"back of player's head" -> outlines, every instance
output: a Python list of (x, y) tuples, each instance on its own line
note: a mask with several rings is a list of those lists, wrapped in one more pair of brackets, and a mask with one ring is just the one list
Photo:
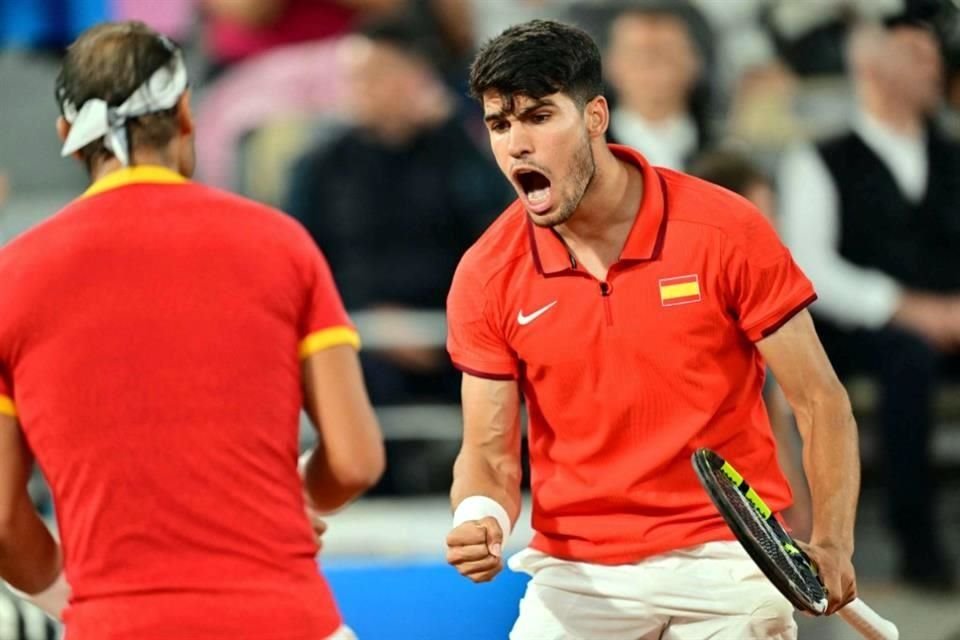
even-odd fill
[(601, 56), (598, 46), (586, 32), (578, 28), (555, 21), (534, 20), (510, 28), (486, 43), (479, 52), (470, 69), (470, 93), (479, 100), (484, 93), (492, 90), (507, 98), (517, 94), (537, 98), (559, 92), (565, 93), (581, 106), (603, 93)]
[[(87, 30), (68, 48), (56, 81), (56, 98), (62, 114), (70, 123), (90, 100), (102, 100), (110, 108), (120, 107), (140, 88), (147, 86), (157, 71), (166, 67), (173, 75), (176, 65), (183, 65), (179, 47), (141, 22), (101, 23)], [(141, 146), (162, 149), (177, 134), (176, 103), (169, 108), (161, 110), (142, 108), (146, 113), (125, 118), (129, 148)], [(81, 147), (80, 152), (89, 169), (96, 160), (116, 155), (103, 138), (98, 138)]]
[(771, 178), (766, 174), (745, 154), (734, 150), (721, 148), (704, 152), (694, 159), (689, 169), (689, 173), (741, 195), (746, 195), (752, 186), (761, 185), (773, 186)]

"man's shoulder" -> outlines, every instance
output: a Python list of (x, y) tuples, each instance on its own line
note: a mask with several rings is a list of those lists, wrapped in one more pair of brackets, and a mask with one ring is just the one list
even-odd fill
[(751, 202), (742, 196), (727, 189), (691, 175), (668, 169), (657, 168), (657, 172), (663, 179), (666, 186), (665, 203), (667, 210), (667, 224), (684, 223), (714, 229), (726, 235), (739, 235), (745, 227), (765, 220), (763, 216)]
[(780, 259), (786, 254), (786, 250), (771, 222), (753, 203), (738, 194), (704, 180), (675, 172), (670, 176), (663, 176), (668, 185), (668, 199), (672, 198), (669, 205), (668, 225), (683, 226), (674, 237), (689, 233), (695, 228), (695, 237), (705, 238), (708, 243), (719, 248), (721, 253), (731, 252), (743, 255), (749, 255), (763, 263)]
[[(219, 220), (226, 229), (235, 229), (254, 239), (279, 239), (299, 242), (306, 232), (295, 219), (272, 207), (226, 191), (191, 182), (174, 185), (137, 184), (73, 200), (55, 213), (16, 237), (0, 249), (0, 257), (22, 256), (37, 251), (46, 253), (51, 245), (60, 241), (73, 242), (88, 232), (93, 234), (110, 232), (110, 222), (120, 215), (156, 215), (157, 211), (144, 211), (126, 189), (131, 188), (161, 188), (163, 196), (151, 198), (149, 208), (167, 208), (190, 212), (190, 216), (182, 218), (187, 224), (210, 224), (210, 220)], [(201, 216), (208, 222), (200, 222)]]
[(457, 269), (458, 277), (468, 277), (473, 281), (481, 285), (486, 285), (507, 267), (531, 253), (527, 215), (518, 199), (507, 207), (477, 240), (464, 254)]
[(305, 233), (299, 223), (289, 215), (274, 207), (231, 192), (197, 183), (191, 183), (181, 197), (190, 206), (217, 216), (223, 214), (223, 223), (229, 225), (242, 225), (263, 228), (265, 232), (278, 233)]
[(77, 199), (68, 203), (59, 209), (13, 237), (5, 244), (0, 247), (0, 269), (9, 261), (25, 257), (32, 252), (44, 251), (44, 246), (58, 238), (62, 237), (67, 238), (70, 234), (69, 226), (71, 222), (72, 214), (76, 213), (83, 199)]

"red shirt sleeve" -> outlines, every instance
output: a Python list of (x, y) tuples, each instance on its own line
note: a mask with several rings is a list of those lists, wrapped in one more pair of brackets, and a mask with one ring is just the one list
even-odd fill
[(447, 302), (447, 321), (448, 327), (447, 348), (454, 365), (460, 370), (471, 375), (492, 379), (510, 380), (518, 377), (518, 359), (508, 344), (502, 331), (495, 305), (488, 297), (486, 289), (462, 262), (455, 274)]
[(301, 325), (300, 356), (305, 357), (329, 347), (347, 344), (359, 350), (360, 344), (359, 335), (349, 319), (334, 281), (328, 263), (320, 251), (307, 236), (305, 279), (307, 286), (307, 296), (305, 310)]
[(741, 218), (742, 225), (735, 234), (728, 236), (725, 272), (728, 290), (728, 303), (738, 325), (748, 339), (755, 342), (773, 333), (817, 298), (813, 285), (796, 264), (788, 250), (780, 240), (771, 224), (756, 210), (746, 212)]

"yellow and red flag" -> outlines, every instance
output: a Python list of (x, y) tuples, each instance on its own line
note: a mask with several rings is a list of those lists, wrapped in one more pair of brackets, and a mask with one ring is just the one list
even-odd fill
[(701, 301), (701, 296), (698, 275), (696, 274), (682, 276), (660, 279), (659, 284), (660, 299), (663, 306), (671, 306)]

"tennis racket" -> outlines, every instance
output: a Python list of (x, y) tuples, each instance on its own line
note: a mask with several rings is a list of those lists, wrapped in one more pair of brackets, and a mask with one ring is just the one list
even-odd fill
[[(770, 509), (731, 464), (711, 450), (702, 448), (695, 451), (692, 457), (692, 464), (703, 487), (740, 543), (770, 581), (797, 609), (816, 615), (823, 615), (827, 607), (827, 595), (810, 558), (801, 550), (774, 516)], [(867, 640), (899, 640), (899, 631), (893, 623), (883, 618), (861, 600), (855, 599), (838, 611), (838, 615)]]

